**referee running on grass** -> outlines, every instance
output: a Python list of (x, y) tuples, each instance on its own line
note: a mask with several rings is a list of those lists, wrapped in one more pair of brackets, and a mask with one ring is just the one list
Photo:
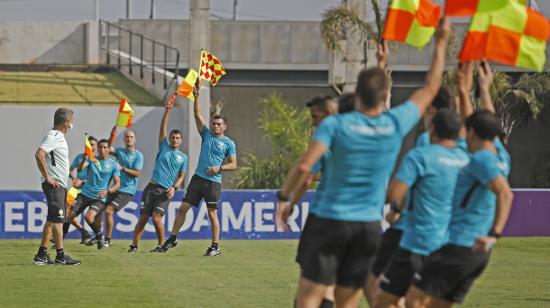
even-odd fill
[(69, 163), (68, 146), (64, 135), (73, 127), (73, 110), (66, 108), (58, 108), (54, 115), (54, 126), (45, 136), (35, 154), (36, 162), (42, 176), (42, 188), (47, 200), (47, 205), (48, 209), (47, 220), (44, 226), (40, 246), (33, 263), (37, 265), (47, 265), (53, 263), (50, 258), (47, 252), (47, 247), (51, 234), (53, 234), (56, 250), (55, 264), (68, 265), (79, 265), (80, 261), (72, 258), (64, 252), (63, 245), (63, 225), (65, 218), (65, 205), (69, 175)]

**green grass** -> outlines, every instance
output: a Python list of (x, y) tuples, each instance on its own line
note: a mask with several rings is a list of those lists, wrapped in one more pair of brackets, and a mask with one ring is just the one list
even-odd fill
[(159, 100), (151, 95), (118, 72), (104, 73), (78, 72), (0, 72), (0, 103), (21, 103), (26, 104), (49, 103), (96, 104), (118, 104), (121, 97), (126, 97), (133, 104), (160, 104)]
[[(155, 242), (145, 240), (140, 246), (141, 253), (133, 254), (126, 253), (128, 241), (115, 241), (112, 248), (103, 251), (77, 244), (74, 240), (67, 241), (66, 248), (73, 256), (82, 259), (82, 266), (32, 266), (32, 258), (39, 242), (35, 240), (1, 240), (0, 245), (0, 274), (0, 296), (3, 307), (32, 307), (42, 305), (61, 307), (77, 306), (96, 307), (118, 307), (134, 305), (144, 307), (291, 307), (295, 291), (299, 271), (294, 259), (297, 241), (222, 241), (223, 256), (218, 258), (207, 258), (200, 256), (208, 245), (208, 241), (180, 241), (178, 246), (165, 255), (146, 252)], [(463, 307), (550, 307), (550, 238), (517, 238), (501, 240), (493, 254), (490, 266), (474, 287)], [(362, 307), (366, 307), (363, 299)]]

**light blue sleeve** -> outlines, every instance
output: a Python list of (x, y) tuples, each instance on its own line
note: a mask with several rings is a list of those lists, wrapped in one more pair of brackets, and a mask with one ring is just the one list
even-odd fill
[(208, 136), (211, 135), (211, 132), (209, 128), (205, 125), (203, 129), (200, 134), (203, 139)]
[(120, 177), (120, 171), (118, 167), (118, 164), (115, 162), (111, 160), (110, 162), (111, 164), (112, 169), (113, 167), (113, 174), (111, 175), (116, 176)]
[(184, 158), (179, 170), (179, 173), (183, 173), (187, 171), (188, 159), (187, 155), (184, 154), (183, 157)]
[(234, 142), (233, 141), (229, 141), (231, 142), (228, 142), (228, 151), (227, 156), (236, 156), (236, 146)]
[(319, 126), (316, 130), (312, 139), (312, 140), (320, 142), (324, 144), (330, 148), (331, 145), (338, 126), (337, 116), (329, 116), (323, 120)]
[(397, 121), (398, 125), (398, 130), (401, 136), (406, 136), (416, 125), (420, 119), (420, 112), (417, 106), (412, 101), (408, 101), (403, 104), (390, 110), (389, 113), (393, 115)]
[(471, 171), (473, 175), (481, 184), (485, 185), (496, 178), (501, 174), (496, 157), (489, 153), (484, 153), (481, 155), (477, 155), (471, 160), (472, 166)]
[(396, 179), (400, 181), (405, 183), (410, 188), (417, 180), (420, 177), (425, 173), (425, 168), (424, 161), (423, 157), (420, 152), (415, 149), (409, 151), (401, 163), (400, 167), (398, 171), (395, 176)]
[(430, 137), (428, 132), (423, 132), (417, 139), (415, 147), (420, 147), (431, 144), (431, 142)]
[(141, 152), (137, 152), (136, 159), (133, 164), (132, 169), (137, 170), (142, 170), (143, 168), (144, 160), (143, 155)]
[(468, 146), (465, 138), (463, 137), (459, 137), (456, 142), (457, 146), (458, 147), (467, 152), (468, 152)]

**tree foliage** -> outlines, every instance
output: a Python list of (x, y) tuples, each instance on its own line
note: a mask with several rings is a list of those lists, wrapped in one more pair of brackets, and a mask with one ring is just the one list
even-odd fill
[(271, 155), (266, 158), (261, 158), (251, 152), (244, 155), (243, 162), (243, 166), (239, 168), (233, 181), (233, 186), (238, 189), (259, 189), (280, 188), (289, 170), (305, 151), (312, 132), (311, 120), (308, 111), (304, 108), (295, 107), (290, 104), (278, 93), (274, 93), (271, 95), (262, 99), (260, 103), (263, 108), (258, 121), (259, 127), (263, 132), (266, 138), (270, 143), (272, 148)]

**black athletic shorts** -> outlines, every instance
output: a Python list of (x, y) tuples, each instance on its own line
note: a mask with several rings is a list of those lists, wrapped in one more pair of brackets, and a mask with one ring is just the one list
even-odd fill
[(183, 201), (193, 206), (198, 207), (202, 199), (204, 199), (208, 208), (212, 208), (217, 209), (220, 197), (221, 191), (221, 184), (217, 182), (205, 179), (195, 174), (192, 178), (187, 188), (185, 197), (184, 197)]
[(377, 277), (381, 275), (387, 267), (394, 252), (398, 249), (399, 245), (403, 232), (402, 230), (394, 228), (389, 228), (383, 233), (379, 249), (377, 253), (376, 258), (371, 271), (372, 274)]
[(360, 222), (342, 221), (320, 218), (310, 212), (300, 239), (296, 260), (301, 265), (302, 277), (321, 284), (328, 285), (336, 284), (343, 287), (361, 288), (365, 285), (368, 274), (372, 266), (381, 237), (380, 222)]
[(404, 297), (412, 282), (415, 274), (419, 273), (426, 258), (426, 256), (417, 254), (403, 248), (399, 247), (395, 252), (381, 278), (380, 283), (380, 288), (386, 292), (399, 297)]
[(114, 192), (116, 193), (108, 194), (107, 196), (104, 208), (100, 209), (100, 211), (104, 209), (108, 205), (112, 206), (115, 211), (119, 211), (125, 207), (131, 200), (132, 199), (132, 195), (128, 193), (122, 192)]
[(42, 188), (44, 193), (46, 197), (48, 210), (47, 219), (48, 222), (59, 223), (63, 223), (65, 219), (66, 213), (66, 198), (67, 192), (66, 188), (62, 187), (55, 187), (51, 185), (46, 182), (42, 182)]
[(102, 200), (98, 199), (93, 199), (86, 196), (81, 193), (79, 193), (72, 208), (72, 211), (76, 217), (83, 213), (86, 208), (90, 206), (90, 210), (93, 210), (100, 213), (100, 209), (104, 207)]
[(449, 244), (434, 252), (427, 258), (419, 275), (415, 276), (413, 283), (416, 287), (436, 298), (444, 299), (451, 302), (458, 303), (462, 303), (470, 288), (476, 279), (480, 276), (487, 265), (489, 260), (490, 254), (478, 253), (473, 253), (470, 247), (457, 246)]
[(167, 189), (157, 184), (153, 183), (149, 183), (144, 190), (142, 194), (142, 203), (140, 209), (140, 214), (144, 215), (152, 216), (153, 212), (155, 212), (163, 216), (165, 213), (169, 204), (170, 200), (167, 195)]

